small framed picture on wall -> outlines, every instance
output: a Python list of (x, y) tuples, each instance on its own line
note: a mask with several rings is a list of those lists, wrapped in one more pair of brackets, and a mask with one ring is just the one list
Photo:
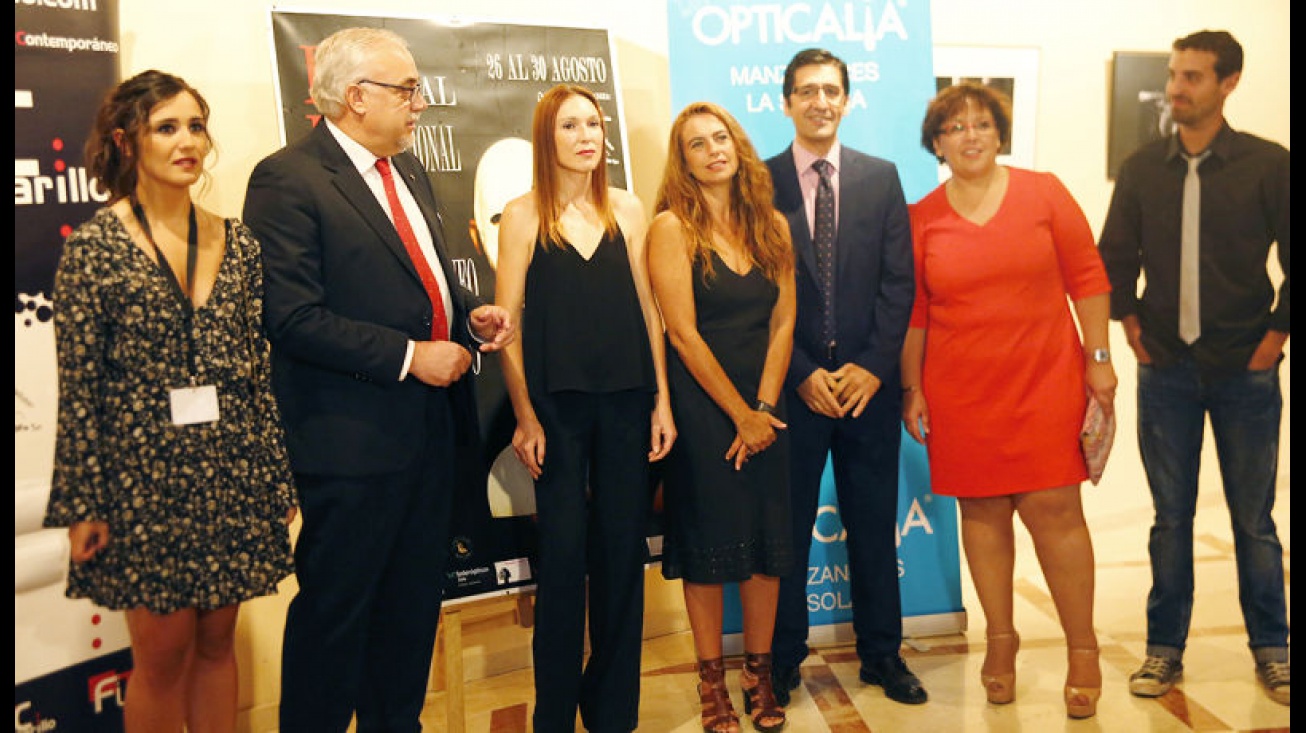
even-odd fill
[(1114, 52), (1112, 62), (1112, 83), (1109, 126), (1107, 172), (1108, 179), (1114, 180), (1124, 160), (1142, 144), (1170, 135), (1174, 126), (1165, 90), (1168, 73), (1169, 54), (1161, 52)]

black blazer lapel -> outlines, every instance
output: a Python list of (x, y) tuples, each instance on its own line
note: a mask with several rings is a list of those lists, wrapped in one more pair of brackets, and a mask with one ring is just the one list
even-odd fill
[(332, 183), (355, 210), (363, 221), (374, 231), (380, 240), (419, 286), (421, 286), (420, 278), (393, 223), (348, 156), (324, 124), (319, 124), (313, 131), (320, 154), (319, 159), (331, 175)]
[(857, 196), (862, 202), (866, 200), (866, 191), (861, 182), (863, 170), (857, 158), (845, 147), (841, 147), (839, 166), (840, 181), (835, 253), (836, 263), (836, 278), (841, 269), (837, 264), (843, 262), (851, 253), (852, 247), (839, 245), (854, 240), (865, 233), (854, 231), (857, 217), (852, 215), (856, 204), (852, 199)]

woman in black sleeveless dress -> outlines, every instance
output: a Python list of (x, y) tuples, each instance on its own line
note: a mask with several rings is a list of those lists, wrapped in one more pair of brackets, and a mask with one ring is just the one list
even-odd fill
[[(504, 378), (517, 423), (513, 438), (514, 451), (535, 480), (539, 543), (535, 633), (533, 639), (535, 690), (534, 731), (572, 733), (578, 708), (587, 731), (628, 731), (637, 728), (642, 633), (644, 540), (650, 505), (648, 463), (665, 457), (675, 438), (666, 380), (662, 324), (649, 285), (644, 246), (646, 221), (641, 202), (628, 192), (607, 187), (603, 116), (593, 92), (579, 86), (559, 85), (546, 92), (536, 106), (533, 123), (534, 179), (532, 191), (508, 203), (501, 219), (496, 301), (522, 322), (522, 339), (504, 350)], [(588, 574), (590, 660), (583, 663)]]
[(795, 560), (790, 536), (788, 444), (780, 399), (792, 348), (795, 311), (794, 264), (787, 223), (773, 207), (770, 174), (735, 119), (717, 105), (697, 102), (684, 109), (673, 124), (667, 163), (649, 236), (650, 276), (673, 348), (668, 357), (668, 376), (681, 436), (669, 458), (663, 486), (667, 529), (662, 568), (667, 579), (681, 578), (698, 658), (703, 728), (710, 733), (736, 732), (740, 727), (725, 687), (722, 644), (723, 584), (738, 582), (743, 609), (745, 663), (741, 676), (745, 708), (757, 730), (774, 731), (784, 726), (785, 716), (772, 691), (770, 652), (779, 580)]

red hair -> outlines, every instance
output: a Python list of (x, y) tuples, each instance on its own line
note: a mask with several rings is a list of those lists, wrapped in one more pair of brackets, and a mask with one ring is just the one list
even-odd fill
[[(559, 197), (558, 171), (559, 159), (554, 136), (556, 121), (561, 106), (574, 95), (588, 100), (599, 114), (600, 123), (606, 141), (606, 126), (598, 100), (592, 91), (582, 86), (570, 84), (558, 84), (546, 91), (537, 103), (534, 112), (532, 126), (533, 156), (533, 190), (539, 218), (537, 238), (547, 246), (562, 246), (565, 240), (561, 232), (559, 220), (564, 206)], [(590, 174), (590, 198), (603, 221), (606, 234), (614, 237), (619, 231), (617, 222), (608, 194), (607, 166), (605, 160)]]

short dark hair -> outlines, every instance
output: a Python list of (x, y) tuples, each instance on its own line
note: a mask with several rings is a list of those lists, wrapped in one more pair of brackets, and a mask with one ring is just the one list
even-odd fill
[(848, 95), (850, 91), (849, 73), (846, 63), (828, 50), (815, 48), (809, 48), (800, 51), (793, 57), (786, 68), (783, 85), (783, 93), (786, 100), (792, 93), (794, 88), (796, 72), (799, 68), (811, 65), (833, 65), (837, 67), (841, 75), (844, 95)]
[[(108, 92), (99, 106), (84, 151), (86, 167), (90, 175), (99, 181), (115, 200), (131, 195), (136, 189), (140, 136), (146, 128), (151, 110), (182, 93), (189, 93), (196, 101), (207, 124), (210, 113), (209, 106), (200, 93), (181, 78), (158, 70), (146, 70), (120, 83)], [(121, 144), (114, 139), (116, 130), (123, 130)]]
[(1005, 93), (995, 88), (971, 80), (943, 88), (928, 104), (921, 128), (921, 143), (924, 149), (942, 163), (944, 159), (935, 152), (934, 143), (944, 122), (951, 117), (964, 111), (968, 100), (973, 100), (992, 114), (999, 136), (999, 145), (1005, 145), (1010, 138), (1011, 126), (1011, 101)]
[(1174, 51), (1195, 50), (1212, 53), (1216, 57), (1214, 70), (1219, 80), (1223, 80), (1231, 74), (1242, 71), (1244, 57), (1243, 48), (1235, 38), (1226, 31), (1203, 30), (1175, 40), (1172, 46)]

